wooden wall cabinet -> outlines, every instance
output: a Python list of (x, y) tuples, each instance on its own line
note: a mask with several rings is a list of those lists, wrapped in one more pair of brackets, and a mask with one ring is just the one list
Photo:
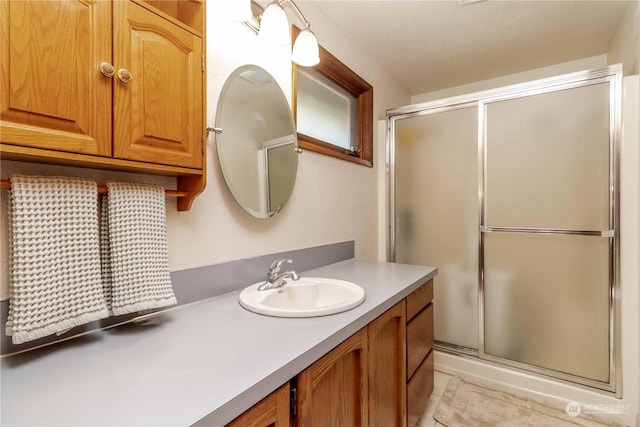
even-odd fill
[(3, 159), (42, 162), (67, 165), (174, 175), (178, 177), (178, 190), (187, 193), (185, 199), (179, 201), (179, 209), (186, 210), (195, 196), (204, 188), (205, 99), (204, 70), (204, 2), (189, 0), (145, 1), (96, 1), (62, 0), (38, 2), (0, 0), (1, 55), (0, 147)]
[(82, 2), (77, 0), (42, 2), (2, 0), (0, 14), (2, 33), (1, 49), (2, 71), (1, 123), (0, 128), (2, 143), (78, 153), (105, 156), (111, 156), (111, 116), (112, 112), (111, 81), (100, 74), (98, 67), (103, 61), (112, 62), (112, 27), (111, 22), (112, 6), (110, 2)]
[(130, 1), (115, 1), (114, 5), (114, 66), (125, 67), (132, 75), (132, 81), (126, 85), (114, 76), (114, 157), (118, 158), (196, 168), (202, 168), (204, 136), (203, 117), (203, 42), (201, 38), (137, 4)]
[(250, 426), (255, 427), (268, 427), (286, 425), (305, 427), (355, 427), (359, 426), (396, 427), (415, 426), (433, 390), (433, 304), (433, 281), (429, 281), (417, 290), (339, 345), (302, 372), (293, 380), (294, 388), (292, 394), (287, 386), (286, 396), (290, 396), (292, 407), (285, 412), (285, 395), (282, 388), (275, 392), (234, 420), (228, 427)]

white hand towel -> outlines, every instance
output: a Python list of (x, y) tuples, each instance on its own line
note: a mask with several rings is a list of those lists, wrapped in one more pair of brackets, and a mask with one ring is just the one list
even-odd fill
[(178, 303), (172, 288), (169, 267), (166, 222), (165, 191), (163, 187), (148, 184), (124, 183), (107, 181), (108, 194), (102, 197), (102, 244), (103, 260), (102, 271), (106, 298), (114, 315), (119, 315), (169, 306)]
[(9, 221), (10, 254), (9, 267), (10, 285), (9, 316), (6, 326), (6, 334), (12, 336), (13, 344), (19, 344), (56, 333), (60, 333), (76, 326), (107, 317), (108, 312), (103, 293), (100, 271), (100, 256), (98, 218), (98, 196), (96, 183), (89, 180), (71, 178), (12, 175), (8, 215)]

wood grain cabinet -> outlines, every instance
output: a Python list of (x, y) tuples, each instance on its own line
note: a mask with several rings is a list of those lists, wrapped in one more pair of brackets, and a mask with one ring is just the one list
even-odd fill
[[(138, 4), (130, 1), (114, 1), (114, 66), (119, 69), (114, 78), (114, 157), (118, 158), (197, 168), (201, 168), (204, 141), (203, 120), (203, 44), (201, 38), (163, 18)], [(131, 81), (125, 84), (117, 74), (124, 69)]]
[(1, 48), (2, 68), (2, 84), (0, 133), (3, 143), (93, 155), (110, 156), (112, 143), (111, 116), (112, 112), (111, 81), (100, 75), (98, 68), (103, 61), (112, 62), (112, 10), (111, 3), (102, 1), (88, 2), (73, 0), (44, 2), (2, 0), (0, 17), (2, 32)]
[(369, 425), (377, 427), (398, 426), (406, 426), (406, 318), (405, 314), (406, 304), (404, 299), (368, 325), (369, 391)]
[(228, 427), (290, 427), (290, 387), (288, 383), (269, 395), (226, 426)]
[[(245, 426), (260, 427), (288, 425), (303, 427), (362, 427), (366, 426), (387, 427), (415, 426), (433, 390), (433, 304), (433, 282), (429, 281), (355, 334), (340, 344), (294, 378), (292, 389), (287, 388), (286, 395), (292, 403), (285, 403), (284, 387), (266, 398), (232, 422), (227, 427)], [(284, 410), (289, 404), (290, 412)]]
[(349, 338), (297, 376), (297, 417), (295, 425), (302, 427), (325, 426), (343, 427), (354, 426), (368, 426), (368, 382), (369, 378), (368, 361), (367, 330), (364, 328)]
[[(205, 99), (204, 78), (204, 2), (197, 0), (144, 1), (140, 0), (97, 0), (14, 1), (0, 0), (1, 56), (0, 147), (3, 159), (21, 160), (90, 167), (178, 175), (178, 189), (194, 197), (204, 186)], [(188, 208), (190, 201), (179, 203), (179, 208)]]
[(365, 327), (332, 350), (305, 370), (298, 374), (293, 382), (295, 386), (293, 394), (289, 384), (272, 393), (230, 423), (225, 427), (251, 427), (318, 426), (351, 427), (368, 425), (368, 398), (369, 394), (368, 383), (369, 377), (368, 368), (369, 364), (367, 342), (368, 338), (367, 327)]
[(407, 421), (408, 427), (414, 427), (425, 410), (430, 396), (434, 387), (434, 356), (432, 348), (434, 341), (433, 316), (433, 281), (430, 280), (408, 296), (406, 300), (407, 338), (406, 342), (407, 348)]

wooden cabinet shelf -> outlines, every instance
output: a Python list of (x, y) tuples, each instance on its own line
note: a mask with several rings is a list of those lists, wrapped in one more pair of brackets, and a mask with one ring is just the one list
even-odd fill
[(0, 153), (3, 159), (56, 164), (81, 167), (130, 171), (177, 176), (179, 190), (189, 195), (178, 200), (178, 210), (188, 210), (194, 197), (204, 189), (206, 171), (205, 158), (204, 3), (184, 0), (142, 1), (138, 0), (85, 2), (78, 0), (58, 0), (46, 2), (21, 2), (0, 0), (1, 55), (0, 92)]
[(204, 36), (205, 29), (204, 10), (204, 0), (145, 0), (147, 1), (135, 0), (142, 5), (148, 5), (160, 12), (166, 18), (182, 25), (197, 35)]

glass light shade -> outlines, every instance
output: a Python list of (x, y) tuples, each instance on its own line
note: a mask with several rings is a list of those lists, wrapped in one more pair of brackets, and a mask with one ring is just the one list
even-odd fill
[(258, 35), (259, 39), (270, 44), (280, 46), (285, 46), (290, 44), (290, 40), (289, 25), (287, 17), (282, 7), (275, 3), (271, 3), (266, 9), (263, 14), (260, 23), (260, 27)]
[(226, 16), (228, 16), (230, 20), (237, 21), (248, 21), (252, 18), (253, 14), (251, 8), (251, 0), (227, 0), (225, 7)]
[(295, 41), (292, 54), (292, 61), (301, 66), (315, 66), (320, 62), (319, 55), (319, 49), (317, 40), (314, 34), (310, 30), (306, 29), (301, 31)]

